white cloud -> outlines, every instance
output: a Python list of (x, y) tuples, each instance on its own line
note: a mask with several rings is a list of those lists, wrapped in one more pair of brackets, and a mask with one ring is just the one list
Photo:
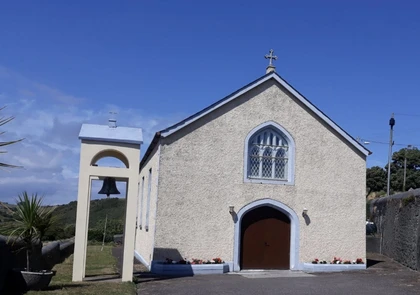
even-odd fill
[(74, 96), (65, 94), (58, 90), (43, 84), (37, 83), (33, 83), (33, 85), (38, 91), (48, 95), (51, 99), (55, 100), (61, 103), (69, 104), (73, 104), (82, 102), (84, 100), (83, 98), (79, 98)]
[(49, 86), (32, 81), (20, 75), (0, 66), (0, 106), (7, 105), (7, 108), (0, 112), (0, 116), (15, 116), (15, 120), (1, 127), (1, 131), (6, 131), (0, 140), (2, 141), (20, 138), (26, 138), (21, 142), (4, 148), (0, 150), (7, 150), (7, 154), (0, 154), (0, 162), (24, 166), (20, 169), (0, 170), (0, 185), (1, 189), (0, 200), (13, 203), (18, 194), (25, 190), (31, 193), (38, 193), (45, 196), (45, 201), (50, 204), (68, 203), (77, 199), (78, 172), (80, 143), (78, 135), (82, 123), (106, 124), (109, 110), (114, 110), (118, 111), (118, 117), (123, 118), (125, 125), (132, 127), (141, 127), (143, 131), (145, 144), (143, 151), (152, 138), (155, 132), (183, 118), (179, 117), (167, 117), (155, 114), (148, 114), (137, 109), (126, 109), (116, 106), (107, 105), (100, 109), (95, 109), (86, 105), (87, 100), (68, 94)]

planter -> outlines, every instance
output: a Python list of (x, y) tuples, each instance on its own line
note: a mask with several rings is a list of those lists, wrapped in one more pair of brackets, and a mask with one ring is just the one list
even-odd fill
[(310, 272), (339, 272), (346, 271), (365, 270), (366, 268), (366, 264), (320, 264), (304, 263), (303, 266), (303, 271)]
[(161, 275), (182, 276), (189, 276), (211, 274), (221, 274), (225, 273), (229, 271), (229, 266), (227, 263), (219, 264), (171, 264), (156, 262), (152, 264), (151, 272)]
[(52, 278), (55, 274), (55, 271), (46, 271), (32, 272), (14, 269), (15, 276), (16, 276), (20, 277), (20, 281), (26, 285), (26, 289), (29, 290), (41, 290), (47, 288)]

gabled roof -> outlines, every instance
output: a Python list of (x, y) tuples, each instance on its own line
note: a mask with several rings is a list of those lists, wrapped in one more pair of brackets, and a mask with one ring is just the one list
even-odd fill
[[(231, 101), (269, 80), (273, 79), (276, 81), (286, 89), (293, 95), (303, 104), (329, 126), (337, 132), (352, 145), (363, 154), (367, 156), (372, 153), (345, 131), (314, 105), (279, 75), (275, 72), (270, 72), (236, 91), (218, 101), (202, 110), (183, 120), (171, 126), (156, 133), (155, 138), (166, 137), (183, 128)], [(154, 140), (155, 144), (151, 143), (142, 160), (141, 163), (144, 163), (156, 144), (158, 140)]]

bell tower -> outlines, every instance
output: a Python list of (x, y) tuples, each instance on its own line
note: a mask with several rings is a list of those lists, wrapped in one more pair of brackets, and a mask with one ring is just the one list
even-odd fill
[[(103, 125), (83, 124), (78, 137), (81, 141), (77, 206), (75, 244), (72, 281), (81, 281), (85, 278), (86, 258), (88, 227), (91, 192), (92, 180), (104, 180), (103, 186), (99, 194), (120, 194), (115, 185), (115, 181), (122, 181), (126, 183), (126, 207), (124, 237), (124, 245), (122, 273), (122, 281), (132, 281), (134, 248), (135, 240), (135, 230), (139, 176), (140, 148), (143, 142), (142, 129), (136, 128), (121, 127), (117, 126), (115, 118), (111, 118), (108, 125)], [(113, 157), (120, 160), (124, 164), (123, 168), (97, 166), (97, 162), (104, 157)]]

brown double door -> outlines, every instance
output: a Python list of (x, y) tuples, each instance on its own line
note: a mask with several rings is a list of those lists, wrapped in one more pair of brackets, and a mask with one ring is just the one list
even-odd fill
[(255, 209), (245, 214), (241, 223), (241, 252), (240, 259), (241, 269), (289, 269), (290, 253), (290, 219), (280, 211), (268, 206), (264, 206)]

